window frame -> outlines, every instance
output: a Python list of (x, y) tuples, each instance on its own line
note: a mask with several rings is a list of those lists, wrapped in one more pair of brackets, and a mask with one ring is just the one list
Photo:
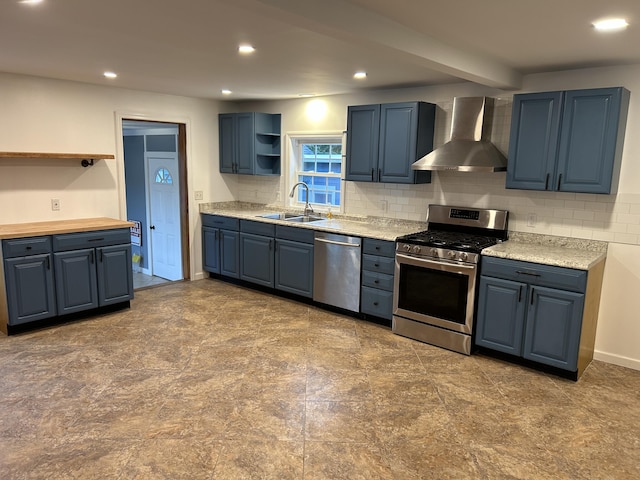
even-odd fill
[[(293, 198), (289, 198), (288, 194), (293, 186), (298, 182), (298, 175), (338, 178), (340, 182), (340, 205), (334, 205), (311, 203), (315, 211), (326, 212), (330, 208), (332, 212), (339, 213), (344, 213), (345, 195), (344, 173), (345, 167), (345, 151), (344, 132), (305, 133), (301, 132), (299, 133), (289, 133), (289, 165), (288, 174), (286, 180), (286, 190), (285, 205), (294, 208), (304, 208), (305, 203), (298, 201), (297, 191)], [(302, 144), (341, 144), (340, 174), (329, 172), (306, 172), (302, 170)]]

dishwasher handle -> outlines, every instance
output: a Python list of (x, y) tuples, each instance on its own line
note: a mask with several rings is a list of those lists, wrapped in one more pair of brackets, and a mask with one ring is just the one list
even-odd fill
[(321, 238), (316, 238), (315, 240), (319, 242), (336, 245), (359, 248), (360, 247), (360, 243), (352, 243), (329, 240)]

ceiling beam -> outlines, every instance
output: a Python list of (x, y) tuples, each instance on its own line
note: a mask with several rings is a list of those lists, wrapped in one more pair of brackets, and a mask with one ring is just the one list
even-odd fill
[(350, 42), (385, 47), (411, 57), (414, 62), (427, 68), (462, 79), (491, 87), (512, 90), (520, 89), (522, 85), (522, 75), (515, 70), (489, 57), (465, 51), (448, 45), (434, 38), (411, 29), (397, 22), (370, 10), (344, 0), (227, 0), (238, 6), (244, 4), (253, 10), (257, 8), (295, 26)]

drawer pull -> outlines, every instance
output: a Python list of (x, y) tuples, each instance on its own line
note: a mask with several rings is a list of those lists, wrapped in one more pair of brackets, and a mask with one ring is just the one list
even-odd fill
[(374, 264), (375, 267), (379, 267), (380, 265), (377, 263)]
[(375, 285), (376, 284), (379, 284), (379, 280), (375, 279), (377, 280), (374, 280)]
[(373, 303), (374, 306), (378, 306), (380, 304), (377, 302), (378, 301), (374, 302)]
[(32, 246), (28, 246), (27, 245), (26, 250), (32, 250)]
[(93, 242), (104, 241), (104, 238), (95, 238), (91, 239), (88, 239), (89, 242)]
[(521, 271), (517, 270), (516, 273), (519, 274), (532, 276), (536, 277), (540, 277), (541, 275), (537, 273), (528, 272), (524, 271)]

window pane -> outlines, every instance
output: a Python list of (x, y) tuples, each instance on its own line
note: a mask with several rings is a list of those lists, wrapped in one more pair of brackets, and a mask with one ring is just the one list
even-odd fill
[[(342, 168), (342, 143), (307, 143), (301, 142), (300, 155), (298, 159), (298, 180), (306, 183), (309, 187), (309, 202), (317, 204), (339, 206), (341, 198), (341, 180), (337, 177), (329, 177), (322, 174), (340, 175)], [(304, 203), (306, 199), (306, 189), (298, 187), (297, 202)], [(302, 174), (307, 171), (310, 175)]]

